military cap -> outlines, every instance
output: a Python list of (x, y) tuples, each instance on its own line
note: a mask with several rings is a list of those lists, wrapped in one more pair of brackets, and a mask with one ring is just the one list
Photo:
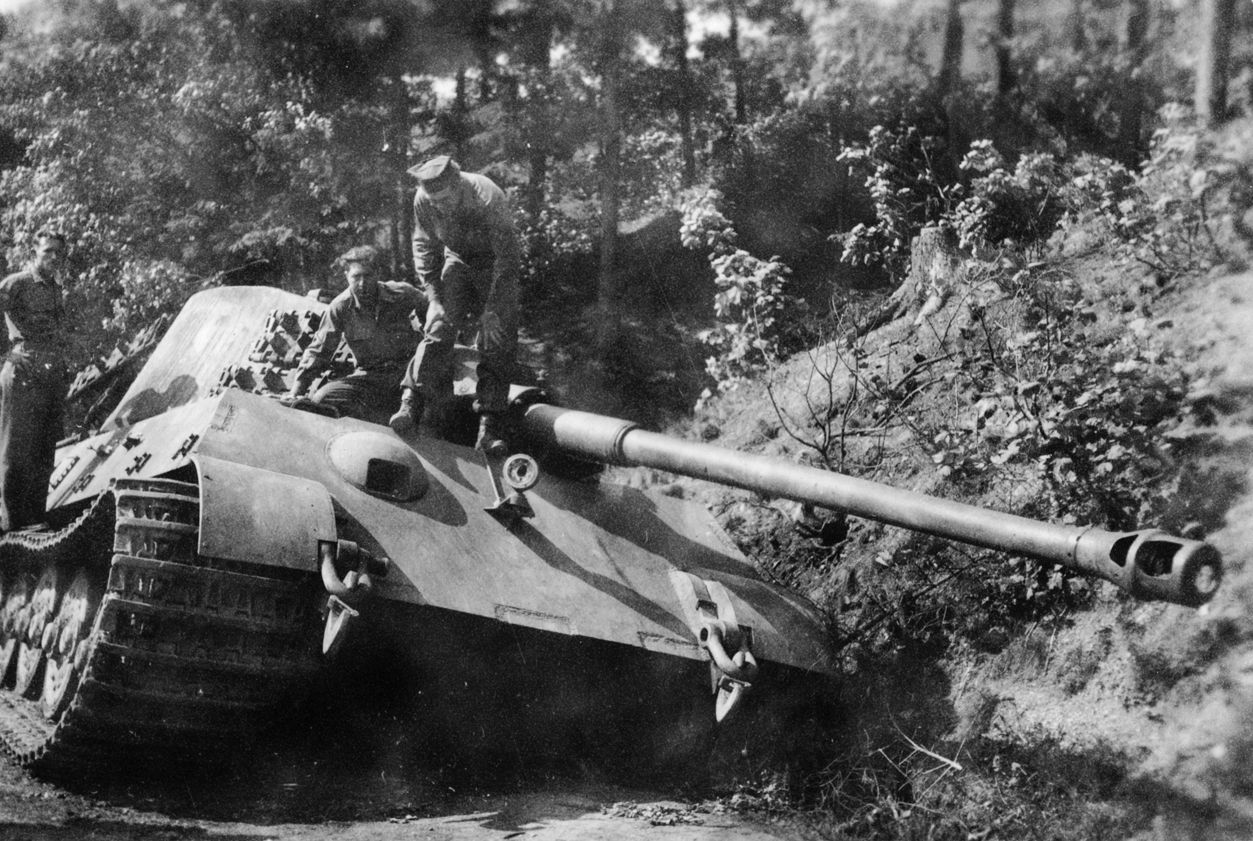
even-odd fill
[(417, 178), (421, 186), (429, 193), (437, 193), (443, 191), (456, 182), (460, 174), (460, 170), (456, 162), (448, 155), (441, 155), (431, 159), (408, 170), (409, 174)]
[(338, 259), (339, 263), (345, 265), (356, 263), (369, 265), (374, 263), (379, 258), (379, 252), (375, 247), (368, 245), (354, 247), (343, 253)]
[(38, 243), (48, 240), (58, 241), (63, 247), (68, 245), (66, 236), (58, 230), (45, 228), (38, 231), (34, 240)]

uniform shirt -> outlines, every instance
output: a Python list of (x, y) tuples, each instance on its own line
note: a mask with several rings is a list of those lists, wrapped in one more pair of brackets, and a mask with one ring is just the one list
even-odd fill
[(34, 349), (54, 349), (61, 345), (61, 330), (64, 314), (61, 288), (54, 279), (42, 276), (36, 269), (30, 268), (13, 274), (0, 281), (0, 309), (5, 315), (10, 343), (15, 346), (24, 343), (26, 347)]
[(421, 336), (414, 329), (411, 319), (416, 310), (420, 323), (425, 314), (427, 302), (425, 296), (411, 284), (400, 282), (378, 282), (374, 303), (363, 308), (357, 306), (349, 289), (343, 290), (330, 304), (314, 341), (305, 349), (297, 374), (307, 372), (311, 376), (328, 362), (343, 337), (356, 360), (357, 370), (369, 372), (401, 367), (412, 357)]
[(461, 194), (456, 209), (445, 214), (440, 212), (422, 188), (417, 190), (414, 202), (415, 226), (412, 244), (415, 269), (420, 282), (438, 298), (441, 292), (440, 270), (445, 250), (469, 263), (491, 258), (493, 288), (503, 280), (515, 283), (520, 269), (521, 254), (518, 234), (506, 194), (489, 177), (473, 173), (460, 173), (456, 189)]

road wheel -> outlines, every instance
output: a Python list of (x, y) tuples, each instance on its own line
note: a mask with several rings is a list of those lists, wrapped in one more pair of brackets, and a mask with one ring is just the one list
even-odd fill
[(27, 617), (26, 610), (33, 588), (33, 580), (31, 574), (24, 572), (17, 572), (4, 577), (2, 589), (0, 589), (0, 687), (11, 688), (13, 684), (13, 673), (19, 643), (25, 632)]
[(43, 639), (51, 621), (56, 614), (60, 593), (60, 575), (56, 565), (50, 565), (43, 572), (36, 583), (28, 608), (29, 621), (18, 645), (16, 674), (14, 690), (21, 696), (33, 700), (38, 699), (42, 693), (42, 679), (46, 656)]
[(76, 690), (86, 658), (87, 639), (91, 631), (101, 600), (101, 589), (85, 571), (79, 571), (74, 577), (61, 600), (60, 607), (52, 623), (51, 645), (46, 650), (46, 661), (41, 706), (48, 720), (56, 721), (62, 714)]

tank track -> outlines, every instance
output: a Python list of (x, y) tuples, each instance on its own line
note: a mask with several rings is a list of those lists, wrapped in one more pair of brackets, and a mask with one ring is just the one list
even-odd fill
[[(310, 577), (268, 577), (196, 554), (199, 506), (197, 485), (167, 480), (122, 479), (71, 524), (57, 531), (20, 531), (0, 536), (0, 569), (5, 572), (0, 603), (0, 746), (14, 761), (40, 775), (55, 778), (96, 774), (124, 766), (150, 772), (175, 766), (222, 764), (244, 750), (279, 710), (305, 690), (318, 666), (317, 590)], [(13, 643), (27, 655), (4, 656)], [(42, 661), (38, 676), (31, 678), (35, 661)]]

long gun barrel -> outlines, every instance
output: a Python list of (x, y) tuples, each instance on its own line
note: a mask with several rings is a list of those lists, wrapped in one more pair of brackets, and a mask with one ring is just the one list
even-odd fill
[(1068, 567), (1108, 580), (1137, 597), (1197, 606), (1210, 600), (1222, 579), (1221, 554), (1207, 543), (1173, 536), (1158, 530), (1112, 533), (1092, 527), (1056, 525), (892, 487), (862, 479), (645, 431), (625, 420), (538, 403), (527, 408), (522, 423), (527, 438), (564, 452), (608, 464), (648, 467), (840, 511), (982, 547), (1005, 551)]

